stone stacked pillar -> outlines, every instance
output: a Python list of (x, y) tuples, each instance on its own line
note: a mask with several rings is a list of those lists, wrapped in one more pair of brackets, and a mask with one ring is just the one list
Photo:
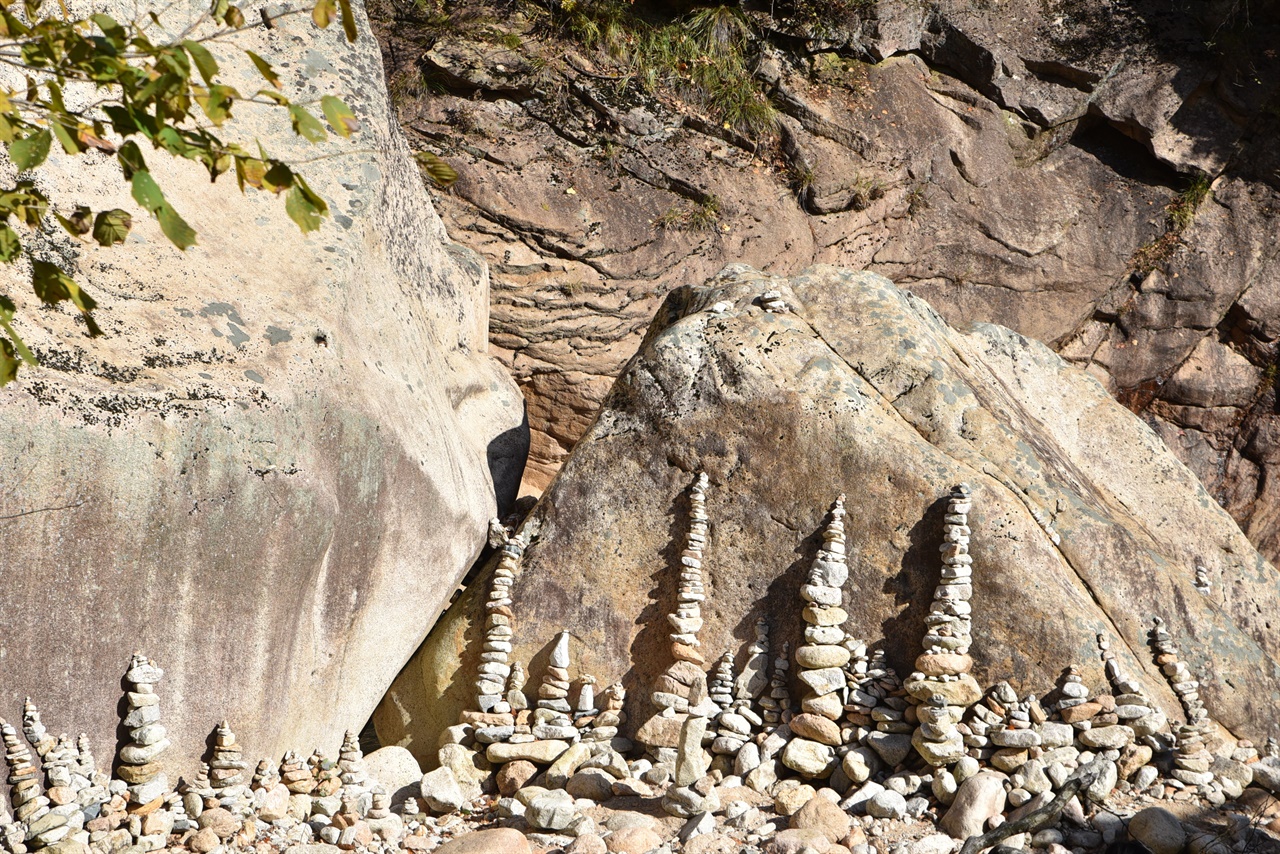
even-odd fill
[[(76, 782), (73, 778), (77, 776), (78, 756), (74, 745), (68, 736), (63, 734), (46, 754), (42, 762), (42, 767), (45, 774), (46, 793), (54, 807), (74, 802), (78, 793)], [(82, 776), (80, 789), (89, 783)]]
[(973, 661), (969, 653), (971, 642), (972, 558), (969, 554), (970, 530), (967, 517), (971, 509), (971, 490), (967, 484), (961, 484), (952, 490), (944, 522), (944, 542), (941, 549), (943, 563), (940, 582), (935, 590), (923, 641), (924, 652), (916, 660), (916, 670), (904, 683), (905, 690), (917, 701), (927, 701), (935, 695), (942, 696), (949, 705), (965, 709), (981, 699), (982, 691), (971, 674)]
[(726, 651), (718, 661), (715, 671), (709, 683), (708, 691), (710, 699), (714, 702), (721, 712), (728, 711), (734, 700), (733, 690), (734, 686), (733, 658), (732, 654)]
[(604, 741), (610, 740), (618, 735), (618, 729), (628, 719), (624, 710), (626, 692), (621, 682), (615, 682), (607, 687), (601, 695), (603, 701), (601, 710), (596, 718), (593, 733), (595, 740)]
[(1195, 725), (1207, 724), (1208, 716), (1198, 693), (1199, 684), (1187, 666), (1179, 657), (1179, 650), (1168, 631), (1162, 618), (1155, 616), (1152, 640), (1157, 655), (1156, 661), (1182, 705), (1189, 723)]
[(125, 679), (132, 687), (126, 695), (127, 711), (121, 724), (129, 731), (129, 741), (118, 750), (117, 775), (128, 784), (128, 799), (131, 808), (141, 808), (162, 797), (168, 789), (168, 778), (159, 771), (158, 758), (170, 745), (165, 729), (160, 723), (159, 700), (154, 688), (163, 676), (163, 670), (140, 654), (133, 654)]
[(509, 537), (503, 544), (486, 605), (486, 632), (477, 681), (477, 707), (481, 713), (507, 714), (513, 711), (510, 702), (503, 696), (511, 669), (509, 657), (512, 650), (513, 616), (511, 589), (526, 547), (526, 541), (520, 537)]
[(568, 698), (571, 685), (569, 669), (570, 664), (569, 633), (563, 630), (557, 637), (550, 656), (548, 667), (538, 691), (537, 707), (534, 712), (532, 733), (537, 740), (563, 740), (572, 742), (579, 740), (579, 733), (570, 716), (572, 710)]
[(353, 791), (368, 792), (371, 787), (370, 780), (363, 761), (363, 755), (357, 735), (353, 730), (346, 730), (340, 750), (338, 765), (343, 786)]
[(846, 644), (847, 637), (842, 627), (848, 616), (843, 607), (843, 586), (848, 576), (844, 525), (844, 495), (840, 495), (833, 505), (820, 547), (800, 592), (803, 603), (804, 643), (795, 651), (799, 680), (807, 689), (801, 700), (801, 713), (789, 721), (794, 738), (782, 755), (783, 764), (808, 778), (826, 776), (835, 764), (835, 749), (843, 740), (838, 720), (843, 716), (848, 689), (844, 667), (852, 656)]
[(681, 553), (676, 610), (666, 616), (670, 629), (671, 653), (674, 661), (654, 683), (650, 698), (657, 712), (642, 724), (637, 732), (637, 739), (652, 750), (664, 750), (663, 756), (671, 756), (677, 747), (684, 718), (694, 705), (705, 704), (698, 712), (705, 717), (716, 710), (707, 695), (707, 681), (697, 633), (702, 627), (701, 604), (705, 599), (705, 589), (701, 573), (708, 532), (708, 518), (706, 507), (707, 476), (700, 472), (690, 489), (690, 510), (685, 546)]
[(792, 717), (791, 697), (788, 685), (788, 672), (790, 668), (790, 642), (784, 642), (778, 654), (773, 659), (768, 694), (760, 698), (759, 704), (763, 710), (764, 732), (771, 732), (783, 723), (788, 723)]
[(293, 751), (287, 751), (282, 759), (280, 771), (282, 781), (292, 794), (310, 795), (316, 787), (317, 783), (307, 763)]
[(10, 788), (9, 799), (14, 811), (14, 819), (19, 822), (33, 823), (49, 811), (49, 800), (41, 791), (38, 772), (33, 762), (30, 749), (20, 740), (16, 728), (0, 719), (0, 736), (3, 740)]
[(242, 751), (237, 744), (235, 735), (227, 721), (223, 720), (216, 729), (212, 757), (209, 763), (211, 787), (216, 791), (244, 785), (248, 763), (244, 760)]
[(1132, 679), (1121, 669), (1119, 661), (1110, 647), (1110, 640), (1105, 634), (1098, 634), (1097, 639), (1106, 675), (1113, 689), (1115, 704), (1114, 712), (1119, 722), (1133, 729), (1136, 737), (1149, 739), (1157, 733), (1167, 729), (1168, 722), (1166, 717), (1137, 681)]
[(735, 700), (753, 702), (762, 696), (769, 683), (768, 675), (770, 646), (769, 641), (769, 626), (764, 617), (758, 617), (755, 626), (755, 638), (748, 647), (745, 663), (735, 682), (734, 689)]
[(24, 701), (23, 720), (23, 733), (27, 741), (35, 751), (37, 757), (43, 763), (50, 750), (55, 746), (55, 739), (49, 735), (41, 720), (40, 712), (29, 696)]

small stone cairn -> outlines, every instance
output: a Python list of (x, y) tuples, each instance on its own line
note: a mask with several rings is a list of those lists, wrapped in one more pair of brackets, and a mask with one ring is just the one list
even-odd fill
[(129, 731), (129, 741), (120, 748), (118, 754), (118, 775), (127, 783), (128, 800), (131, 807), (144, 807), (161, 798), (168, 790), (168, 778), (158, 769), (157, 760), (170, 744), (164, 727), (160, 723), (159, 700), (154, 688), (163, 676), (163, 670), (140, 654), (134, 654), (124, 678), (132, 687), (126, 696), (127, 711), (121, 724)]
[(56, 744), (56, 740), (49, 735), (41, 720), (40, 712), (29, 696), (24, 701), (23, 718), (23, 730), (24, 736), (35, 752), (42, 764), (46, 758)]
[(923, 641), (924, 651), (916, 660), (916, 671), (904, 681), (904, 688), (915, 700), (928, 701), (935, 695), (942, 696), (949, 705), (962, 710), (978, 702), (983, 692), (971, 674), (973, 659), (968, 653), (972, 642), (971, 632), (972, 558), (968, 552), (970, 537), (968, 514), (971, 508), (971, 488), (966, 484), (961, 484), (952, 491), (944, 522), (944, 542), (941, 548), (943, 566), (939, 585), (935, 589), (933, 602), (926, 620), (926, 634)]
[(533, 736), (539, 740), (554, 740), (577, 741), (580, 735), (570, 716), (572, 710), (568, 698), (571, 685), (569, 669), (570, 663), (569, 633), (565, 631), (558, 634), (552, 649), (547, 670), (539, 687), (537, 706), (533, 714)]
[(842, 626), (849, 614), (842, 608), (842, 589), (848, 577), (845, 535), (843, 521), (845, 515), (844, 498), (842, 494), (833, 505), (820, 548), (800, 592), (804, 605), (802, 617), (805, 622), (804, 643), (795, 651), (799, 680), (808, 688), (801, 700), (801, 712), (789, 721), (793, 737), (782, 754), (783, 764), (807, 778), (827, 777), (836, 764), (835, 748), (842, 744), (842, 734), (838, 721), (843, 716), (848, 688), (844, 667), (851, 658)]
[(217, 791), (245, 786), (245, 773), (249, 765), (243, 758), (243, 753), (236, 741), (236, 737), (227, 720), (223, 720), (216, 729), (209, 773), (211, 787)]

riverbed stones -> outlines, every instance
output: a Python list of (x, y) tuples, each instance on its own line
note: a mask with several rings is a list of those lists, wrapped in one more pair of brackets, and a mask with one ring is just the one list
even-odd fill
[(117, 758), (120, 766), (131, 766), (133, 771), (127, 790), (130, 807), (141, 807), (158, 800), (168, 789), (167, 775), (158, 772), (160, 755), (170, 746), (160, 721), (160, 705), (149, 697), (155, 695), (156, 685), (163, 676), (163, 670), (138, 652), (132, 656), (125, 678), (131, 689), (126, 695), (127, 706), (122, 725), (128, 732), (128, 740), (120, 747)]

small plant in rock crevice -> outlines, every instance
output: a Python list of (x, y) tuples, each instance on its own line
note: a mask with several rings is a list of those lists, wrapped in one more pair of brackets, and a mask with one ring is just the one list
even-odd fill
[(1165, 207), (1165, 232), (1139, 247), (1130, 258), (1129, 268), (1136, 273), (1145, 275), (1167, 264), (1183, 243), (1182, 234), (1193, 223), (1198, 210), (1211, 194), (1211, 180), (1203, 173), (1198, 173), (1189, 179), (1187, 186)]

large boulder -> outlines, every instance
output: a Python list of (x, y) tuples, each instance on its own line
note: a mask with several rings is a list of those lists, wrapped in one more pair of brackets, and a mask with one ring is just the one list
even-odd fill
[(250, 48), (273, 62), (289, 91), (308, 101), (330, 91), (347, 97), (362, 123), (357, 139), (310, 146), (294, 138), (285, 114), (241, 104), (227, 135), (261, 142), (271, 154), (294, 161), (333, 212), (321, 229), (304, 237), (271, 193), (238, 193), (233, 175), (212, 186), (201, 167), (146, 149), (148, 163), (173, 205), (197, 229), (200, 244), (183, 254), (132, 201), (114, 159), (53, 157), (37, 176), (62, 211), (79, 202), (134, 211), (135, 229), (125, 245), (103, 250), (50, 231), (38, 247), (60, 258), (101, 304), (96, 316), (106, 335), (90, 343), (72, 310), (39, 311), (19, 269), (4, 265), (5, 291), (20, 304), (21, 332), (43, 361), (0, 392), (0, 491), (4, 496), (0, 566), (0, 682), (6, 686), (0, 716), (18, 720), (25, 693), (36, 699), (52, 732), (88, 732), (101, 761), (114, 751), (123, 674), (133, 650), (143, 651), (167, 671), (157, 690), (173, 747), (165, 756), (172, 771), (191, 776), (213, 726), (228, 717), (252, 757), (323, 745), (332, 754), (344, 728), (359, 729), (483, 547), (487, 520), (514, 498), (525, 436), (519, 392), (487, 351), (487, 271), (475, 255), (450, 244), (389, 108), (377, 47), (360, 12), (361, 39), (346, 46), (339, 27), (317, 32), (303, 15), (241, 32), (232, 44), (210, 43), (241, 92), (262, 86), (237, 48)]
[[(1269, 709), (1279, 696), (1276, 588), (1280, 578), (1193, 476), (1143, 423), (1110, 398), (1100, 384), (1041, 345), (996, 325), (952, 329), (923, 301), (876, 275), (819, 267), (787, 281), (733, 266), (706, 287), (687, 287), (672, 293), (594, 424), (530, 517), (541, 529), (513, 586), (515, 660), (527, 662), (536, 681), (556, 631), (569, 630), (574, 672), (592, 672), (602, 684), (623, 678), (632, 722), (646, 720), (650, 687), (671, 661), (666, 614), (673, 610), (690, 483), (698, 470), (710, 476), (702, 646), (710, 661), (727, 649), (742, 661), (758, 615), (769, 618), (774, 644), (801, 639), (799, 588), (816, 551), (825, 514), (836, 494), (847, 493), (850, 572), (844, 601), (850, 633), (885, 645), (891, 663), (905, 676), (921, 648), (923, 621), (939, 573), (943, 515), (950, 486), (967, 480), (973, 487), (974, 653), (979, 681), (1006, 680), (1043, 696), (1067, 665), (1080, 666), (1089, 684), (1104, 684), (1096, 635), (1108, 636), (1124, 670), (1137, 677), (1172, 718), (1177, 703), (1154, 664), (1146, 638), (1154, 616), (1163, 616), (1197, 678), (1211, 716), (1256, 740), (1276, 730)], [(380, 739), (432, 745), (472, 690), (490, 569), (449, 609), (374, 716)], [(759, 297), (776, 288), (791, 313), (765, 312)], [(1198, 565), (1213, 579), (1207, 594), (1195, 588)]]

